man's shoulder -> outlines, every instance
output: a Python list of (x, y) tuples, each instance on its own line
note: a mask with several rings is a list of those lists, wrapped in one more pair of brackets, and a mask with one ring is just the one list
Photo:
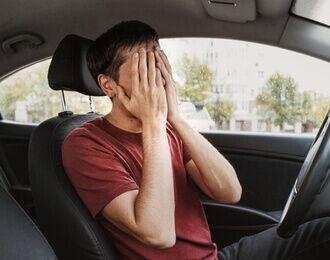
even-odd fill
[(84, 140), (91, 140), (95, 139), (96, 136), (100, 135), (100, 131), (102, 127), (103, 118), (102, 117), (98, 117), (94, 119), (84, 123), (80, 126), (74, 129), (68, 134), (63, 143), (63, 146), (68, 146), (73, 144), (76, 145), (84, 145), (83, 139)]

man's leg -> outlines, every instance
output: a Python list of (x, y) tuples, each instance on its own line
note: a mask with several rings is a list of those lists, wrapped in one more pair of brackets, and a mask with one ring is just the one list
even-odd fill
[(330, 260), (330, 217), (326, 217), (308, 222), (300, 226), (295, 234), (291, 238), (285, 239), (278, 237), (276, 230), (276, 226), (267, 230), (252, 236), (245, 237), (236, 243), (228, 246), (220, 250), (218, 254), (220, 260), (227, 260), (231, 259), (244, 260), (299, 260), (309, 259), (320, 260)]

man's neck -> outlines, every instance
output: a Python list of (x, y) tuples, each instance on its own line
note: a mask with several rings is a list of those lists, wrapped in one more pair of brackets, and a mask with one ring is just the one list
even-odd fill
[(134, 133), (138, 133), (142, 132), (142, 124), (140, 120), (135, 117), (131, 115), (126, 111), (124, 111), (121, 109), (115, 106), (113, 106), (112, 111), (104, 117), (111, 123), (111, 124), (123, 130)]

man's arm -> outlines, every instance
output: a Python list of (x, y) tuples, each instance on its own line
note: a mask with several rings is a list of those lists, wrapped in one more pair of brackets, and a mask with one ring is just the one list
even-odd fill
[(188, 122), (180, 117), (176, 117), (171, 123), (178, 133), (186, 147), (189, 151), (192, 158), (186, 165), (186, 169), (189, 174), (202, 191), (209, 196), (219, 202), (224, 203), (236, 203), (240, 200), (241, 194), (241, 187), (233, 167), (205, 138), (191, 127)]
[(133, 55), (132, 62), (132, 94), (130, 100), (125, 94), (122, 88), (118, 85), (118, 97), (128, 111), (141, 120), (142, 124), (143, 149), (144, 153), (143, 172), (140, 186), (138, 191), (130, 191), (120, 195), (111, 201), (102, 211), (103, 216), (123, 231), (131, 235), (143, 243), (158, 248), (167, 248), (173, 246), (176, 241), (174, 209), (175, 209), (172, 164), (166, 130), (167, 107), (165, 91), (159, 69), (155, 69), (155, 61), (153, 53), (148, 53), (148, 70), (147, 67), (145, 49), (137, 55)]
[(148, 245), (160, 248), (166, 248), (174, 245), (176, 237), (175, 233), (174, 210), (174, 196), (172, 170), (169, 149), (166, 134), (166, 128), (163, 126), (160, 127), (158, 121), (147, 125), (143, 126), (143, 143), (144, 155), (143, 172), (140, 186), (138, 191), (129, 191), (117, 197), (106, 206), (103, 211), (103, 215), (119, 228), (133, 236), (140, 241)]
[(188, 122), (181, 117), (179, 110), (175, 85), (172, 75), (171, 67), (163, 51), (157, 50), (156, 53), (157, 67), (160, 68), (162, 75), (165, 80), (165, 87), (168, 105), (168, 120), (175, 129), (181, 138), (185, 146), (191, 154), (192, 160), (186, 164), (186, 168), (189, 174), (197, 185), (208, 195), (219, 202), (226, 203), (237, 203), (240, 199), (242, 190), (234, 169), (231, 165), (206, 139), (189, 125)]

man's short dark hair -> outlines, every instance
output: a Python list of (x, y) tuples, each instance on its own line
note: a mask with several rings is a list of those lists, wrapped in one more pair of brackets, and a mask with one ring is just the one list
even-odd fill
[(139, 21), (124, 21), (114, 26), (97, 38), (90, 46), (87, 53), (87, 61), (88, 67), (92, 75), (96, 82), (99, 74), (105, 74), (109, 76), (118, 84), (119, 76), (119, 67), (125, 62), (125, 58), (121, 54), (122, 50), (129, 49), (137, 45), (153, 41), (158, 42), (158, 35), (155, 29), (146, 24)]

